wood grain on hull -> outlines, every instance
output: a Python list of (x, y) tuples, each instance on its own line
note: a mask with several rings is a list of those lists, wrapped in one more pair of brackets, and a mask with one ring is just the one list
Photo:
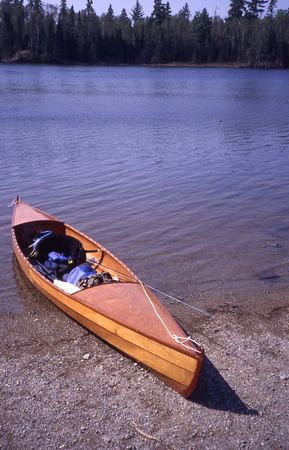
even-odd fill
[[(79, 295), (68, 295), (40, 274), (23, 254), (19, 246), (13, 228), (12, 230), (12, 239), (14, 252), (22, 269), (32, 284), (64, 312), (81, 324), (117, 349), (147, 366), (157, 373), (161, 379), (185, 396), (189, 396), (196, 387), (203, 358), (202, 349), (196, 351), (192, 348), (187, 349), (170, 339), (161, 327), (160, 338), (153, 338), (148, 333), (138, 331), (137, 325), (128, 327), (125, 320), (120, 322), (113, 317), (113, 309), (125, 296), (125, 287), (128, 283), (120, 283), (118, 303), (113, 296), (117, 291), (114, 286), (107, 285), (107, 289), (98, 290), (94, 288), (81, 291)], [(186, 336), (165, 308), (157, 299), (152, 297), (156, 307), (175, 332), (182, 332), (182, 336)], [(86, 236), (67, 226), (68, 234), (73, 235), (87, 245), (99, 245)], [(116, 270), (120, 269), (134, 276), (130, 270), (108, 252), (106, 256), (114, 261)], [(137, 291), (138, 285), (136, 276), (132, 288), (126, 287), (131, 296), (136, 295), (140, 298), (141, 294)], [(97, 301), (98, 293), (102, 297), (99, 307)], [(106, 309), (102, 310), (101, 305), (106, 305)], [(37, 209), (37, 220), (40, 214)], [(52, 215), (46, 217), (51, 220)], [(128, 302), (132, 301), (128, 295)], [(156, 320), (158, 328), (160, 326)]]

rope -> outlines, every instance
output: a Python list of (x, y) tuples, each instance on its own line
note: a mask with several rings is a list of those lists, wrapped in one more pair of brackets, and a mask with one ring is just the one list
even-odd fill
[[(196, 352), (201, 354), (203, 352), (195, 347), (202, 347), (197, 342), (193, 340), (190, 336), (186, 337), (180, 337), (175, 334), (171, 333), (171, 332), (159, 314), (152, 300), (148, 294), (143, 283), (139, 280), (139, 283), (143, 289), (145, 294), (149, 301), (157, 317), (158, 318), (173, 341), (181, 345), (187, 349), (192, 351), (192, 346), (194, 346), (194, 348), (193, 348)], [(186, 345), (187, 342), (191, 342), (191, 346)]]
[(14, 200), (7, 206), (10, 207), (14, 206), (17, 202), (17, 197), (16, 199), (12, 199)]
[[(208, 317), (213, 317), (213, 315), (205, 311), (187, 303), (162, 291), (138, 279), (137, 278), (137, 282), (141, 283), (151, 289), (159, 293), (188, 307), (198, 312), (199, 313), (204, 315)], [(123, 276), (135, 282), (136, 282), (136, 280), (133, 276), (127, 275), (112, 268), (101, 263), (99, 266), (112, 270), (119, 275)], [(93, 263), (93, 259), (88, 259), (89, 262)]]
[(182, 304), (204, 315), (210, 317), (213, 315), (205, 311), (187, 303), (181, 300), (155, 288), (146, 283), (144, 283), (146, 286), (155, 291)]

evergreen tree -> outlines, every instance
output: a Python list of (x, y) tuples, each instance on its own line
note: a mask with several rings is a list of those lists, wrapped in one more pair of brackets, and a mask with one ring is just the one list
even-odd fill
[(174, 19), (174, 27), (175, 31), (173, 52), (175, 61), (180, 61), (185, 62), (191, 60), (192, 56), (192, 42), (193, 44), (192, 28), (190, 20), (191, 13), (187, 2), (180, 10)]
[(208, 61), (210, 45), (211, 29), (212, 20), (209, 15), (205, 7), (201, 12), (196, 12), (196, 13), (193, 19), (194, 42), (195, 44), (194, 53), (194, 57), (195, 61), (199, 63), (203, 63)]
[(119, 37), (120, 35), (123, 44), (124, 50), (123, 54), (125, 59), (128, 57), (128, 52), (129, 52), (128, 48), (129, 44), (132, 39), (132, 32), (131, 21), (127, 14), (126, 9), (122, 9), (121, 13), (118, 17), (117, 19), (118, 31), (120, 32)]
[(86, 8), (84, 12), (84, 56), (86, 61), (92, 63), (98, 61), (99, 57), (98, 53), (99, 51), (98, 34), (99, 22), (97, 19), (93, 6), (93, 0), (87, 0)]
[(190, 21), (191, 13), (189, 8), (188, 3), (185, 3), (185, 4), (181, 9), (178, 14), (178, 18), (183, 22), (187, 22)]
[(130, 20), (128, 16), (125, 8), (123, 8), (120, 15), (119, 14), (118, 21), (121, 23), (126, 24), (130, 24)]
[(144, 13), (143, 6), (138, 2), (140, 1), (136, 0), (136, 2), (130, 13), (132, 18), (133, 25), (135, 26), (142, 22), (144, 18)]
[(114, 12), (111, 4), (110, 3), (106, 16), (107, 20), (111, 22), (114, 22)]
[(246, 11), (246, 17), (255, 19), (262, 15), (263, 14), (265, 10), (265, 6), (268, 0), (248, 0), (246, 3), (247, 8)]
[(67, 8), (67, 1), (65, 0), (60, 0), (60, 9), (58, 17), (58, 20), (56, 28), (56, 39), (57, 55), (60, 59), (64, 60), (66, 59), (67, 47), (67, 23), (68, 19)]
[(107, 13), (102, 15), (102, 30), (103, 34), (108, 34), (106, 35), (110, 36), (115, 33), (115, 18), (113, 9), (111, 4), (110, 3)]
[(240, 19), (243, 15), (245, 8), (244, 0), (231, 0), (230, 2), (228, 14), (228, 18), (231, 19)]
[(170, 19), (172, 14), (171, 7), (170, 8), (170, 4), (171, 3), (167, 2), (164, 8), (165, 10), (165, 17), (166, 19)]
[(132, 20), (133, 28), (133, 32), (131, 46), (132, 46), (131, 53), (133, 59), (137, 62), (143, 62), (144, 38), (144, 30), (145, 24), (143, 7), (138, 0), (136, 2), (130, 13)]
[(166, 8), (164, 4), (163, 4), (161, 0), (154, 0), (154, 8), (151, 17), (158, 25), (161, 25), (164, 20), (165, 20), (166, 16)]

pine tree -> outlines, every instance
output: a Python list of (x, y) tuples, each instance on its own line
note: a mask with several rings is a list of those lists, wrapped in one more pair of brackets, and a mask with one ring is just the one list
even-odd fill
[(172, 14), (171, 7), (170, 8), (170, 4), (171, 3), (167, 2), (164, 8), (165, 10), (165, 17), (166, 19), (170, 19)]
[(263, 14), (265, 10), (265, 6), (268, 0), (249, 0), (247, 1), (246, 2), (247, 9), (246, 12), (246, 17), (251, 18), (257, 18)]
[(124, 48), (128, 44), (131, 39), (132, 34), (130, 33), (132, 32), (131, 25), (131, 21), (127, 14), (126, 10), (127, 9), (123, 8), (120, 15), (117, 18), (118, 31), (120, 31), (120, 35)]
[(130, 14), (132, 18), (133, 25), (135, 26), (142, 22), (144, 18), (144, 13), (143, 6), (138, 2), (140, 1), (136, 0), (136, 2), (133, 8), (132, 9)]
[(113, 22), (114, 22), (114, 12), (111, 4), (110, 3), (106, 16), (108, 21)]
[(123, 8), (120, 15), (119, 14), (118, 20), (119, 22), (124, 23), (130, 23), (130, 20), (128, 16), (125, 8)]
[(192, 28), (190, 20), (191, 14), (188, 4), (189, 3), (185, 3), (178, 13), (175, 18), (174, 35), (174, 47), (175, 61), (185, 62), (190, 60), (192, 53), (192, 48), (191, 50), (193, 40), (192, 35)]
[(245, 8), (244, 1), (245, 0), (231, 0), (230, 2), (228, 14), (228, 18), (231, 19), (239, 19), (243, 16)]
[(181, 21), (186, 22), (190, 21), (191, 13), (189, 8), (188, 3), (185, 3), (185, 4), (181, 9), (178, 14), (178, 17)]
[(196, 61), (200, 63), (207, 62), (208, 60), (210, 43), (212, 20), (209, 15), (205, 7), (201, 12), (196, 12), (196, 13), (193, 19), (194, 40), (195, 46), (195, 53), (194, 57)]
[(154, 8), (151, 17), (154, 21), (160, 25), (162, 24), (166, 17), (166, 8), (164, 4), (163, 4), (161, 0), (154, 0)]
[(93, 0), (87, 0), (86, 7), (84, 11), (84, 53), (86, 61), (92, 63), (98, 60), (98, 54), (97, 35), (98, 23), (95, 12), (93, 6)]
[[(108, 37), (114, 34), (115, 32), (115, 18), (113, 9), (111, 4), (110, 3), (107, 13), (102, 15), (101, 19), (102, 25), (102, 32), (104, 36), (106, 34)], [(106, 43), (107, 45), (109, 44), (107, 43)]]
[(58, 18), (58, 21), (56, 29), (57, 50), (58, 56), (62, 59), (66, 59), (66, 51), (67, 25), (68, 18), (67, 11), (67, 0), (60, 0), (60, 10)]

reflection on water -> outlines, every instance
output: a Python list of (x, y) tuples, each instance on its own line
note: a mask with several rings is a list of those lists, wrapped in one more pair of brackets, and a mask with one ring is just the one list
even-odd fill
[(212, 69), (112, 68), (22, 66), (1, 65), (0, 70), (0, 199), (1, 203), (0, 242), (5, 269), (0, 272), (2, 310), (16, 310), (22, 306), (13, 268), (9, 229), (11, 210), (6, 207), (17, 193), (26, 201), (64, 219), (101, 242), (132, 267), (139, 276), (160, 288), (176, 295), (189, 296), (193, 291), (202, 290), (205, 300), (216, 286), (226, 291), (235, 279), (234, 289), (253, 278), (256, 290), (264, 282), (256, 276), (288, 256), (289, 208), (288, 204), (289, 94), (289, 71), (275, 71)]

